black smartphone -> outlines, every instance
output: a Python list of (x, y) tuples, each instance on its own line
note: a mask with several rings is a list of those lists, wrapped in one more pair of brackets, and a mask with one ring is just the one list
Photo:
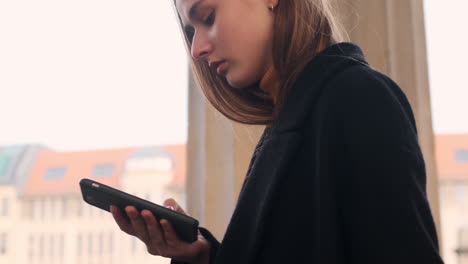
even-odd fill
[(133, 206), (140, 211), (144, 209), (151, 211), (158, 220), (165, 219), (171, 223), (176, 233), (180, 239), (189, 242), (197, 241), (199, 221), (191, 217), (140, 198), (95, 181), (85, 178), (80, 180), (80, 187), (84, 201), (91, 205), (110, 212), (110, 206), (113, 205), (119, 207), (124, 213), (124, 208), (127, 206)]

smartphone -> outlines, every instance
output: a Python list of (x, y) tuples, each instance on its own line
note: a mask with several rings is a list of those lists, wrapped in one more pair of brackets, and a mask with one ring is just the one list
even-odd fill
[(176, 233), (180, 239), (189, 242), (193, 242), (197, 240), (198, 234), (198, 228), (199, 224), (198, 220), (186, 215), (164, 207), (130, 194), (124, 192), (103, 184), (86, 178), (82, 178), (79, 183), (84, 201), (89, 204), (109, 212), (111, 205), (117, 206), (123, 213), (126, 206), (133, 206), (140, 212), (144, 209), (151, 211), (158, 220), (165, 219), (171, 223)]

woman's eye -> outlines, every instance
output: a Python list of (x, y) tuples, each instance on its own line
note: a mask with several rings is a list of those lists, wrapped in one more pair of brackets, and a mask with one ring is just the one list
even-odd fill
[(212, 12), (204, 21), (205, 24), (208, 25), (212, 25), (214, 22), (214, 17), (215, 19), (214, 12)]
[(192, 43), (192, 42), (194, 35), (194, 29), (186, 29), (185, 32), (186, 36), (190, 43)]

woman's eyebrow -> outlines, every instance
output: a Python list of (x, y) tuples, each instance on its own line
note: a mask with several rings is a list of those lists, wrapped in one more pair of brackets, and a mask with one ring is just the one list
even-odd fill
[(196, 2), (190, 7), (188, 14), (188, 17), (189, 21), (193, 21), (196, 13), (196, 11), (198, 7), (198, 5), (204, 0), (200, 0)]

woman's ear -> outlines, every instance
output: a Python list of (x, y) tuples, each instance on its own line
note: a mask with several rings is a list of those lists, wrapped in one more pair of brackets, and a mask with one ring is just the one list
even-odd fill
[(267, 5), (268, 9), (272, 10), (272, 11), (277, 7), (278, 3), (279, 0), (265, 0), (265, 1)]

